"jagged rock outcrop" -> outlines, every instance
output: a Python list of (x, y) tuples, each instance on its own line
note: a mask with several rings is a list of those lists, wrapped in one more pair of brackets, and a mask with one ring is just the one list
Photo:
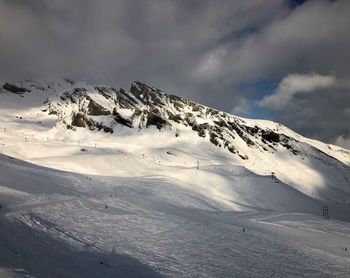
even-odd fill
[(7, 91), (18, 94), (22, 94), (28, 92), (30, 92), (30, 90), (24, 87), (21, 87), (17, 85), (6, 82), (3, 86), (2, 88)]
[[(107, 86), (92, 86), (88, 84), (67, 79), (64, 84), (51, 82), (45, 83), (37, 83), (29, 81), (4, 84), (2, 90), (16, 94), (25, 94), (34, 91), (51, 92), (51, 96), (46, 100), (42, 111), (55, 116), (62, 120), (64, 126), (70, 129), (85, 128), (112, 133), (117, 125), (140, 130), (154, 127), (160, 131), (165, 130), (173, 130), (176, 137), (180, 136), (179, 127), (185, 127), (193, 131), (199, 137), (211, 143), (228, 151), (244, 160), (249, 159), (249, 153), (245, 153), (247, 148), (239, 147), (243, 144), (249, 148), (264, 152), (276, 152), (280, 147), (295, 155), (302, 154), (304, 148), (312, 148), (291, 137), (279, 132), (277, 123), (274, 128), (257, 126), (240, 118), (221, 111), (216, 110), (178, 96), (166, 94), (160, 90), (138, 81), (133, 82), (128, 92), (122, 89), (117, 90)], [(52, 92), (56, 93), (53, 97)]]
[(65, 120), (69, 127), (88, 128), (92, 130), (99, 130), (112, 133), (115, 125), (120, 125), (130, 128), (144, 129), (153, 126), (159, 130), (166, 129), (176, 129), (176, 125), (181, 125), (190, 128), (200, 137), (206, 139), (216, 146), (223, 148), (245, 160), (250, 158), (236, 147), (237, 141), (244, 142), (247, 146), (269, 152), (275, 151), (278, 144), (296, 155), (300, 152), (295, 148), (295, 140), (273, 130), (248, 125), (244, 120), (224, 112), (216, 110), (178, 96), (170, 95), (136, 80), (128, 92), (104, 86), (80, 86), (75, 83), (73, 87), (63, 92), (57, 97), (46, 102), (46, 111)]

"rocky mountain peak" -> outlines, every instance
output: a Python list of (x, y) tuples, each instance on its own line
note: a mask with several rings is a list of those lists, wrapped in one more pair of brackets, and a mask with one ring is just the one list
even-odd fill
[[(37, 92), (41, 92), (48, 96), (41, 111), (55, 116), (60, 120), (59, 125), (74, 131), (80, 128), (86, 128), (110, 133), (114, 133), (117, 126), (141, 130), (154, 127), (161, 131), (165, 129), (173, 132), (174, 136), (179, 136), (178, 129), (185, 129), (190, 130), (198, 137), (228, 151), (243, 160), (248, 160), (251, 152), (273, 153), (283, 150), (293, 156), (297, 156), (304, 153), (307, 148), (314, 155), (313, 147), (299, 141), (295, 138), (283, 133), (283, 128), (275, 123), (265, 126), (257, 125), (252, 122), (174, 95), (169, 95), (158, 89), (139, 81), (134, 81), (128, 91), (121, 89), (117, 90), (108, 86), (93, 86), (83, 82), (78, 82), (67, 79), (57, 82), (50, 81), (40, 82), (31, 81), (17, 82), (7, 82), (2, 87), (2, 91), (17, 94), (29, 94)], [(318, 158), (326, 156), (317, 152)]]

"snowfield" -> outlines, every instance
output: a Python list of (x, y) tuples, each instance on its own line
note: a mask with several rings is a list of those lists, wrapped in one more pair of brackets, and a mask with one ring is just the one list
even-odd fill
[[(60, 95), (75, 86), (92, 91), (96, 88), (84, 83), (71, 84), (67, 81), (57, 81), (38, 86), (30, 93), (10, 93), (3, 89), (0, 96), (0, 277), (350, 277), (350, 151), (305, 138), (282, 126), (272, 122), (244, 119), (245, 125), (274, 130), (294, 139), (292, 147), (299, 151), (297, 156), (279, 145), (269, 152), (248, 146), (239, 136), (233, 142), (239, 153), (246, 154), (249, 159), (243, 159), (197, 135), (190, 127), (172, 122), (172, 128), (159, 128), (155, 126), (139, 129), (116, 124), (111, 133), (80, 127), (68, 130), (62, 121), (74, 113), (75, 105), (65, 107), (61, 115), (47, 114), (45, 103), (49, 98), (53, 107)], [(109, 101), (91, 93), (89, 97), (107, 109), (113, 109)], [(132, 118), (132, 110), (120, 107), (118, 115), (125, 119)], [(94, 120), (111, 125), (110, 116), (94, 116)], [(330, 220), (323, 220), (322, 206), (329, 206)], [(216, 120), (198, 117), (197, 122), (201, 124)], [(27, 89), (31, 83), (21, 83)]]

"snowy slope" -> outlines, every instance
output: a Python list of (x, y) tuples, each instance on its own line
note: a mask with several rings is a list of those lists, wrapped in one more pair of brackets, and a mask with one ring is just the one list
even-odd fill
[[(350, 253), (344, 249), (349, 247), (350, 223), (333, 220), (325, 221), (319, 216), (310, 214), (267, 211), (258, 207), (245, 208), (251, 212), (236, 212), (212, 195), (205, 195), (192, 188), (177, 184), (173, 178), (161, 176), (129, 177), (110, 177), (83, 175), (43, 168), (1, 155), (0, 160), (0, 201), (2, 205), (0, 217), (0, 277), (231, 277), (335, 277), (349, 277)], [(282, 210), (287, 211), (308, 211), (318, 205), (313, 201), (287, 189), (284, 195), (289, 195), (291, 203)], [(253, 186), (244, 177), (248, 173), (235, 173), (235, 178), (245, 182), (244, 186)], [(236, 189), (216, 188), (230, 198)], [(222, 176), (231, 179), (233, 175), (218, 169)], [(276, 203), (275, 199), (282, 196), (270, 196), (269, 202)], [(192, 174), (199, 173), (208, 171), (192, 169)], [(279, 200), (287, 204), (287, 200)]]
[[(0, 91), (0, 153), (8, 156), (0, 155), (0, 220), (4, 228), (1, 232), (0, 274), (64, 277), (76, 276), (87, 277), (108, 277), (115, 274), (125, 277), (157, 276), (206, 277), (227, 277), (234, 273), (239, 277), (297, 276), (301, 274), (312, 277), (338, 275), (345, 278), (349, 273), (349, 252), (344, 249), (348, 244), (349, 224), (341, 220), (350, 221), (350, 151), (302, 137), (285, 127), (272, 122), (239, 118), (163, 92), (139, 82), (134, 82), (128, 92), (69, 80), (41, 81), (7, 82)], [(331, 218), (337, 220), (323, 221), (320, 216), (324, 205), (329, 205)], [(43, 256), (47, 258), (47, 263), (40, 262)], [(50, 251), (47, 245), (56, 246)]]
[[(349, 169), (350, 151), (302, 137), (285, 127), (270, 121), (261, 121), (244, 119), (215, 110), (182, 98), (167, 94), (137, 81), (132, 84), (129, 92), (118, 90), (105, 86), (93, 86), (85, 83), (68, 80), (59, 81), (30, 81), (5, 84), (0, 95), (0, 126), (3, 132), (1, 152), (46, 166), (73, 171), (107, 175), (120, 175), (120, 171), (135, 173), (134, 166), (123, 170), (124, 162), (119, 164), (117, 174), (105, 165), (106, 161), (104, 157), (106, 153), (110, 160), (115, 160), (115, 152), (125, 152), (134, 156), (147, 158), (162, 164), (196, 166), (197, 162), (201, 165), (214, 165), (241, 166), (261, 176), (269, 176), (277, 179), (310, 197), (345, 204), (350, 204), (350, 174)], [(89, 154), (77, 154), (78, 163), (71, 162), (67, 164), (65, 158), (70, 157), (76, 150), (73, 145), (98, 146), (93, 155), (94, 159), (100, 158), (98, 165), (91, 166), (90, 161), (85, 159)], [(59, 142), (63, 150), (55, 147), (53, 151), (51, 143), (55, 145)], [(142, 172), (145, 168), (141, 165), (135, 167)], [(166, 155), (174, 151), (176, 155)]]

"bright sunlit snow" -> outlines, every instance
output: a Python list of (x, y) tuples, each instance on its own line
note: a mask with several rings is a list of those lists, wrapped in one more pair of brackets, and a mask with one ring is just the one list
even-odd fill
[[(201, 137), (189, 126), (173, 121), (171, 128), (158, 129), (154, 125), (138, 128), (115, 123), (111, 115), (92, 115), (91, 119), (106, 126), (113, 125), (113, 133), (79, 127), (72, 129), (65, 127), (72, 113), (95, 102), (102, 112), (113, 110), (115, 105), (113, 97), (105, 97), (93, 86), (83, 83), (72, 84), (63, 80), (21, 83), (32, 91), (20, 95), (2, 90), (0, 95), (0, 277), (275, 277), (350, 277), (350, 171), (350, 151), (303, 137), (285, 127), (272, 122), (236, 118), (247, 126), (270, 130), (292, 138), (291, 148), (297, 150), (297, 154), (278, 144), (265, 151), (263, 142), (250, 147), (238, 133), (233, 138), (224, 133), (223, 138), (231, 141), (243, 158), (211, 143), (207, 136)], [(215, 125), (216, 117), (203, 117), (189, 106), (182, 108), (185, 113), (192, 113), (197, 124)], [(119, 116), (127, 120), (133, 118), (135, 109), (119, 107), (117, 111)], [(87, 91), (85, 99), (68, 94), (74, 89), (83, 87)], [(329, 206), (330, 221), (322, 218), (322, 206)], [(178, 110), (162, 95), (167, 111)], [(49, 115), (47, 106), (61, 112)], [(65, 94), (72, 97), (67, 103), (60, 98)], [(138, 107), (147, 107), (139, 99)]]

